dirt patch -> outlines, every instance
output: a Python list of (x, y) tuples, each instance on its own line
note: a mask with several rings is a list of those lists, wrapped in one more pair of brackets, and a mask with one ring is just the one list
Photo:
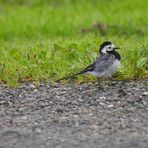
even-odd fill
[(97, 84), (90, 83), (78, 85), (74, 84), (61, 85), (61, 84), (52, 85), (48, 84), (41, 84), (38, 86), (31, 84), (25, 84), (15, 89), (11, 89), (4, 86), (0, 86), (0, 148), (50, 148), (92, 148), (128, 148), (126, 147), (135, 148), (148, 148), (148, 82), (146, 79), (142, 81), (132, 81), (126, 82), (122, 81), (116, 82), (104, 82), (104, 90), (98, 90)]

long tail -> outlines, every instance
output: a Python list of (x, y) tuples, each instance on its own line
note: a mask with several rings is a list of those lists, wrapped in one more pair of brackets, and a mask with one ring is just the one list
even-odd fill
[(88, 72), (94, 70), (94, 63), (90, 65), (81, 71), (75, 74), (62, 78), (58, 80), (55, 81), (58, 82), (62, 80), (65, 80), (70, 78), (74, 78), (76, 76), (87, 73)]
[(86, 72), (82, 71), (80, 72), (79, 72), (75, 74), (70, 75), (66, 77), (64, 77), (58, 80), (55, 81), (58, 82), (62, 80), (65, 80), (70, 78), (74, 78), (74, 77), (85, 73)]

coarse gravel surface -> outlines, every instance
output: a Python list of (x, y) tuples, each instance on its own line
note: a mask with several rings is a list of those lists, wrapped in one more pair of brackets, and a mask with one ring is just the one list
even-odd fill
[(64, 84), (59, 83), (50, 85), (51, 84), (43, 83), (37, 86), (33, 84), (22, 84), (17, 88), (9, 88), (4, 85), (0, 85), (0, 148), (148, 148), (148, 80), (143, 80), (139, 81), (103, 81), (104, 90), (99, 90), (96, 83), (90, 83), (76, 84), (72, 83)]

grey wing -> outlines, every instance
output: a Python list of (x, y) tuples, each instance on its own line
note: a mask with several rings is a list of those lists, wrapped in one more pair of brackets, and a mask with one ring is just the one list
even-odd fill
[(115, 59), (114, 55), (110, 54), (104, 54), (102, 55), (96, 59), (95, 64), (95, 71), (101, 73), (102, 73), (108, 70), (113, 64), (115, 60)]

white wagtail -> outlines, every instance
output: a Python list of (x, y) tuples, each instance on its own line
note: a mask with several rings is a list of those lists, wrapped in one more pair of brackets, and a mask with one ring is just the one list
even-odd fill
[(117, 71), (117, 70), (120, 65), (120, 61), (121, 57), (119, 53), (116, 51), (114, 50), (119, 49), (119, 48), (115, 46), (112, 42), (108, 41), (103, 42), (100, 46), (99, 50), (100, 56), (98, 57), (97, 58), (94, 62), (84, 69), (77, 73), (60, 79), (55, 82), (57, 82), (65, 79), (72, 78), (78, 75), (83, 74), (91, 74), (95, 76), (96, 78), (97, 76), (98, 83), (100, 88), (100, 83), (99, 78), (105, 77), (109, 77), (112, 78), (112, 74)]

